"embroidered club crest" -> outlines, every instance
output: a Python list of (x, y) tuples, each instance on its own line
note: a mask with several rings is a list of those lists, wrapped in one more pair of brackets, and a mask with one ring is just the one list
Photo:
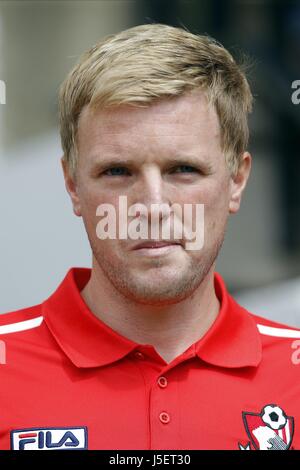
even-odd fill
[(268, 404), (262, 408), (260, 413), (243, 412), (242, 415), (245, 428), (250, 441), (245, 447), (239, 443), (240, 450), (251, 450), (251, 444), (255, 450), (288, 450), (292, 443), (294, 428), (294, 418), (286, 415), (282, 408), (274, 404)]

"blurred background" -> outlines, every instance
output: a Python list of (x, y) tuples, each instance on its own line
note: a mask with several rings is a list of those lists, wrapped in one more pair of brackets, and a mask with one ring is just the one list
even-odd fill
[(57, 111), (57, 93), (60, 84), (81, 53), (94, 44), (103, 36), (143, 23), (157, 22), (184, 27), (197, 34), (206, 33), (220, 41), (238, 59), (244, 54), (249, 56), (253, 65), (248, 76), (255, 98), (254, 109), (250, 121), (251, 140), (249, 148), (253, 157), (252, 172), (239, 214), (231, 217), (217, 269), (224, 277), (230, 292), (247, 308), (258, 314), (300, 328), (300, 167), (299, 148), (300, 126), (300, 106), (292, 103), (292, 82), (300, 79), (300, 1), (176, 0), (151, 0), (42, 1), (0, 1), (0, 79), (5, 85), (5, 97), (0, 98), (0, 309), (2, 313), (41, 302), (53, 292), (71, 266), (91, 266), (90, 249), (81, 219), (74, 216), (64, 185), (60, 163), (61, 151), (59, 137)]

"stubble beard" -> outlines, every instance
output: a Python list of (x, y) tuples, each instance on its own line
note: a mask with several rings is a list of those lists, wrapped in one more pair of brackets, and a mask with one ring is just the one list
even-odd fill
[[(147, 281), (147, 276), (143, 279), (135, 273), (133, 273), (130, 265), (127, 261), (125, 256), (122, 261), (115, 264), (110, 261), (105, 249), (99, 249), (99, 245), (98, 240), (94, 241), (90, 240), (90, 243), (94, 257), (102, 276), (106, 278), (112, 286), (116, 293), (135, 303), (157, 306), (177, 303), (192, 295), (202, 282), (207, 275), (216, 259), (223, 243), (225, 235), (225, 227), (221, 234), (209, 251), (205, 253), (205, 246), (203, 247), (200, 259), (190, 257), (190, 263), (180, 272), (174, 276), (174, 268), (168, 273), (166, 267), (164, 273), (152, 276)], [(160, 258), (156, 258), (149, 269), (154, 270), (161, 270), (165, 261)]]

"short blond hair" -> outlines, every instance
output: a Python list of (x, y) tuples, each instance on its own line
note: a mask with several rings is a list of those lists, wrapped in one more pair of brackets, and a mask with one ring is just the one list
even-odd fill
[(204, 91), (209, 101), (214, 107), (219, 118), (221, 138), (221, 147), (231, 172), (235, 174), (248, 143), (249, 133), (247, 118), (252, 109), (253, 98), (243, 69), (244, 65), (238, 65), (229, 52), (218, 42), (209, 36), (194, 34), (184, 29), (161, 24), (144, 24), (123, 31), (117, 34), (107, 36), (82, 55), (78, 63), (70, 72), (60, 87), (59, 102), (60, 132), (65, 161), (72, 175), (75, 176), (77, 160), (77, 147), (76, 140), (79, 117), (84, 107), (88, 105), (92, 108), (116, 106), (123, 104), (146, 107), (151, 103), (164, 98), (178, 96), (195, 89), (200, 89)]

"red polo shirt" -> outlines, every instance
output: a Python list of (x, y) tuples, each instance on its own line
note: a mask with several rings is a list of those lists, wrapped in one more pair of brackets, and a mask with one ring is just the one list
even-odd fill
[(221, 307), (216, 320), (204, 336), (167, 365), (151, 345), (136, 343), (120, 335), (94, 316), (82, 299), (80, 292), (88, 281), (91, 270), (84, 268), (72, 268), (56, 291), (42, 304), (0, 316), (0, 369), (1, 377), (0, 400), (0, 449), (173, 449), (239, 449), (243, 450), (266, 449), (300, 449), (300, 330), (287, 327), (253, 315), (237, 304), (227, 291), (221, 276), (215, 272), (215, 288)]

